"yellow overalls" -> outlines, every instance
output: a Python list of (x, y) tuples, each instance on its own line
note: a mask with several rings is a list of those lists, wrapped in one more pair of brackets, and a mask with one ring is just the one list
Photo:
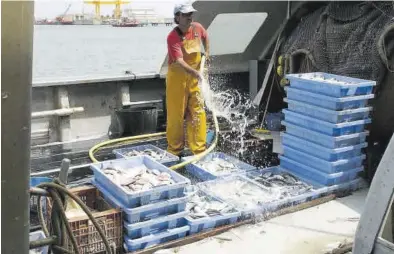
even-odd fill
[[(167, 117), (167, 130), (168, 151), (178, 156), (184, 148), (185, 141), (184, 138), (184, 120), (186, 120), (187, 141), (190, 149), (194, 155), (203, 152), (206, 148), (206, 116), (198, 82), (198, 79), (189, 74), (181, 67), (173, 63), (169, 65), (166, 80), (166, 95)], [(183, 60), (194, 69), (199, 70), (201, 59), (201, 41), (199, 37), (195, 36), (194, 27), (193, 29), (194, 40), (183, 39)]]

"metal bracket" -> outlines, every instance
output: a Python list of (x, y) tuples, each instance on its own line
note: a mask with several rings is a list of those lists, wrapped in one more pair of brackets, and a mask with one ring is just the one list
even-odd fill
[(122, 84), (118, 86), (118, 108), (128, 107), (147, 106), (152, 106), (163, 103), (162, 102), (162, 100), (157, 100), (141, 101), (131, 102), (130, 89), (128, 84)]
[[(64, 142), (62, 141), (67, 141), (71, 139), (71, 131), (70, 120), (70, 116), (61, 116), (60, 118), (59, 116), (58, 127), (58, 133), (59, 141)], [(56, 89), (56, 94), (57, 104), (59, 108), (64, 109), (69, 109), (70, 107), (68, 95), (68, 89), (65, 87), (60, 87)]]
[(61, 142), (69, 141), (71, 139), (71, 135), (70, 116), (76, 113), (84, 112), (84, 107), (76, 107), (70, 108), (69, 97), (67, 87), (58, 87), (54, 89), (56, 93), (55, 99), (58, 109), (35, 112), (31, 114), (32, 119), (35, 119), (47, 117), (58, 117), (54, 123), (55, 123), (57, 131), (57, 140)]
[(128, 105), (126, 104), (130, 103), (130, 89), (128, 84), (122, 84), (118, 86), (118, 108), (123, 108), (121, 107)]

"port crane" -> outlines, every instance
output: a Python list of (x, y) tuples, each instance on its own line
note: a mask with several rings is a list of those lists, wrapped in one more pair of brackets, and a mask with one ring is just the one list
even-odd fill
[(62, 22), (65, 16), (68, 12), (71, 6), (71, 2), (67, 7), (63, 14), (56, 17), (56, 19), (58, 22)]
[(110, 0), (106, 1), (98, 0), (85, 0), (84, 3), (87, 4), (91, 4), (95, 5), (95, 11), (96, 17), (97, 19), (101, 19), (101, 14), (100, 9), (101, 5), (115, 5), (114, 16), (116, 19), (120, 19), (121, 17), (122, 12), (121, 11), (121, 5), (130, 3), (130, 1), (115, 0), (111, 1)]

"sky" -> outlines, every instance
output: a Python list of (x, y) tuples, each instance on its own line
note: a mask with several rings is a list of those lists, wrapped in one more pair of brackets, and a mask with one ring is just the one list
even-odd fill
[[(70, 3), (71, 5), (70, 9), (67, 14), (90, 13), (94, 13), (94, 5), (88, 4), (84, 4), (82, 0), (35, 0), (35, 18), (54, 18), (59, 15), (63, 14), (67, 8)], [(155, 10), (158, 15), (166, 17), (172, 17), (172, 11), (175, 4), (180, 2), (180, 0), (130, 0), (130, 3), (122, 5), (122, 9), (131, 8), (151, 8)], [(101, 14), (104, 15), (110, 14), (109, 15), (113, 14), (114, 5), (101, 5)]]

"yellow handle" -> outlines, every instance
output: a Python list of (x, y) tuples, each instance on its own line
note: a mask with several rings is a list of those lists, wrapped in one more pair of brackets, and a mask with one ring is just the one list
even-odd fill
[(270, 133), (270, 131), (265, 129), (263, 129), (259, 128), (261, 129), (254, 129), (255, 132), (262, 133)]

